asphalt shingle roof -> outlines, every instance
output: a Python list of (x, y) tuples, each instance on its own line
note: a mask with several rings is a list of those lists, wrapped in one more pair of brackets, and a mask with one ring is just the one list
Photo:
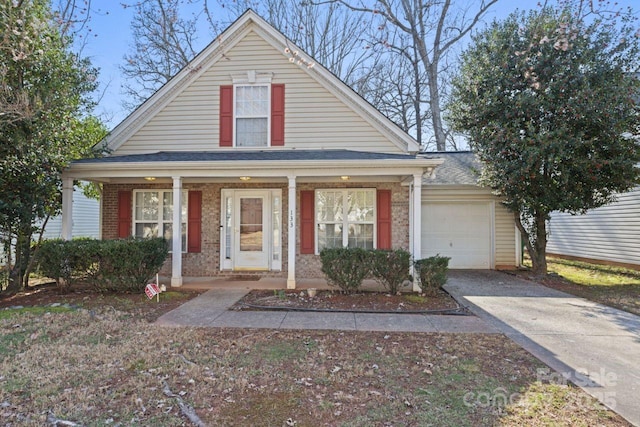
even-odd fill
[(459, 152), (440, 152), (422, 153), (423, 156), (429, 158), (440, 158), (445, 161), (435, 169), (435, 178), (424, 177), (424, 185), (477, 185), (479, 176), (482, 166), (474, 153), (467, 151)]
[(443, 159), (443, 163), (437, 167), (433, 178), (425, 177), (423, 181), (425, 185), (477, 185), (481, 164), (473, 152), (425, 152), (418, 155), (365, 152), (346, 150), (253, 150), (251, 151), (210, 151), (158, 152), (154, 153), (104, 157), (100, 158), (78, 160), (72, 163), (85, 164), (134, 163), (141, 162), (230, 162), (253, 161), (307, 161), (356, 160), (363, 161), (386, 160), (415, 160), (416, 158)]
[(416, 155), (363, 152), (348, 150), (260, 150), (256, 151), (214, 151), (162, 152), (143, 154), (116, 156), (79, 160), (73, 163), (109, 163), (126, 162), (177, 162), (232, 161), (272, 161), (337, 160), (400, 160), (404, 159), (411, 160), (416, 159)]

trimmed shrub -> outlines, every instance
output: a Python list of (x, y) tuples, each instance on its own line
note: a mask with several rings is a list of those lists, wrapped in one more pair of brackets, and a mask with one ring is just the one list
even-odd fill
[(86, 255), (95, 252), (96, 241), (91, 239), (82, 238), (69, 241), (58, 239), (45, 240), (38, 247), (35, 255), (37, 260), (38, 270), (42, 275), (54, 279), (59, 289), (64, 292), (68, 292), (73, 285), (85, 279), (92, 263), (91, 257)]
[(89, 273), (88, 282), (97, 290), (103, 292), (111, 291), (128, 292), (142, 292), (147, 284), (161, 268), (168, 255), (168, 244), (164, 239), (160, 238), (137, 239), (133, 238), (110, 240), (101, 241), (99, 252), (93, 254), (95, 270)]
[(411, 262), (411, 254), (407, 251), (403, 249), (395, 250), (374, 250), (370, 251), (371, 263), (371, 273), (378, 283), (380, 283), (389, 293), (395, 294), (399, 292), (400, 288), (404, 286), (406, 282), (412, 279), (409, 271)]
[(168, 247), (166, 242), (163, 238), (140, 239), (131, 238), (119, 240), (105, 240), (83, 239), (67, 241), (57, 239), (44, 241), (38, 251), (37, 259), (40, 271), (43, 275), (53, 278), (61, 289), (68, 290), (71, 285), (82, 281), (87, 283), (100, 292), (114, 291), (118, 292), (141, 292), (162, 266), (168, 255)]
[(444, 257), (437, 255), (435, 256), (415, 261), (414, 266), (417, 274), (419, 278), (419, 282), (422, 292), (428, 295), (435, 295), (438, 289), (440, 289), (446, 282), (447, 278), (448, 264), (451, 257)]
[(364, 279), (370, 272), (370, 258), (368, 250), (360, 248), (327, 248), (320, 251), (320, 256), (322, 264), (322, 271), (325, 275), (330, 286), (338, 286), (343, 292), (350, 293), (356, 291), (360, 288)]

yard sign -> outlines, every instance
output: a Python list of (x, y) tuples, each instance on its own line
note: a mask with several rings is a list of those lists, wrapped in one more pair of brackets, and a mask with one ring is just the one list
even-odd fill
[(145, 293), (149, 299), (152, 299), (154, 296), (159, 294), (160, 292), (159, 288), (157, 284), (151, 283), (152, 284), (148, 284), (145, 288)]

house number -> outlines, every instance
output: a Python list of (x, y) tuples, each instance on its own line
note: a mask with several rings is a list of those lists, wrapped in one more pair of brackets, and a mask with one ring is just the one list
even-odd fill
[(291, 211), (289, 212), (290, 216), (290, 226), (288, 227), (292, 228), (294, 227), (293, 211)]

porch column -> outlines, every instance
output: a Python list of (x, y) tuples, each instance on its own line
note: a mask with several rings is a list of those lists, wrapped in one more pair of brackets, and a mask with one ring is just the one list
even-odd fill
[(296, 249), (296, 177), (293, 175), (288, 177), (288, 212), (287, 216), (288, 230), (288, 268), (287, 289), (296, 289), (295, 271)]
[[(412, 252), (414, 260), (418, 260), (422, 258), (421, 253), (421, 198), (422, 178), (422, 174), (415, 174), (413, 181), (413, 220), (412, 222), (413, 248)], [(413, 286), (413, 291), (419, 291), (417, 274), (413, 274), (414, 279)]]
[(178, 287), (182, 286), (182, 249), (181, 222), (182, 190), (182, 181), (181, 177), (173, 177), (173, 205), (172, 238), (172, 268), (171, 287)]
[(62, 205), (62, 223), (61, 238), (65, 240), (72, 240), (73, 207), (73, 178), (63, 178)]

